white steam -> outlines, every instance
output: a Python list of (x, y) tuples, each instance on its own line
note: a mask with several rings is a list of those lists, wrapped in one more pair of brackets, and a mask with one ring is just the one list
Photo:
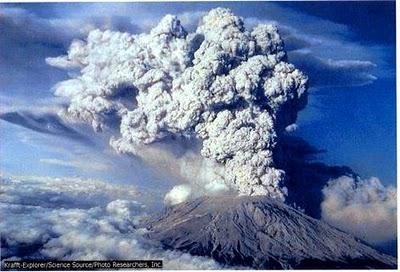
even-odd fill
[(191, 186), (185, 184), (184, 185), (180, 185), (173, 187), (173, 189), (165, 195), (165, 203), (169, 205), (175, 205), (183, 202), (189, 199), (190, 196), (192, 192)]
[(322, 215), (322, 219), (333, 225), (358, 237), (371, 243), (378, 243), (396, 239), (397, 222), (396, 217), (397, 211), (396, 207), (397, 201), (396, 192), (396, 188), (392, 187), (384, 187), (378, 179), (373, 177), (367, 180), (354, 179), (347, 176), (343, 176), (335, 180), (331, 180), (323, 190), (324, 200), (321, 205)]
[[(51, 65), (67, 69), (73, 67), (80, 68), (81, 76), (61, 82), (56, 87), (55, 94), (69, 99), (70, 103), (65, 113), (69, 116), (90, 123), (97, 130), (111, 128), (118, 122), (120, 135), (111, 140), (112, 145), (117, 151), (133, 153), (150, 161), (156, 160), (157, 152), (148, 152), (146, 147), (162, 142), (167, 145), (177, 139), (201, 144), (198, 153), (189, 156), (193, 160), (186, 160), (184, 155), (177, 156), (174, 152), (164, 152), (164, 163), (175, 162), (182, 169), (192, 169), (182, 175), (188, 181), (209, 188), (214, 184), (224, 183), (241, 194), (250, 195), (266, 195), (283, 200), (287, 192), (283, 184), (285, 176), (284, 170), (276, 168), (273, 158), (273, 152), (279, 136), (287, 126), (295, 122), (298, 111), (306, 105), (307, 77), (287, 62), (282, 41), (276, 28), (270, 25), (260, 25), (249, 31), (244, 28), (243, 20), (227, 9), (217, 8), (204, 15), (195, 33), (187, 33), (176, 16), (166, 15), (158, 25), (147, 34), (132, 35), (127, 33), (95, 30), (90, 33), (86, 41), (73, 41), (67, 55), (46, 60)], [(189, 147), (189, 154), (198, 150)], [(193, 175), (196, 171), (201, 175)]]

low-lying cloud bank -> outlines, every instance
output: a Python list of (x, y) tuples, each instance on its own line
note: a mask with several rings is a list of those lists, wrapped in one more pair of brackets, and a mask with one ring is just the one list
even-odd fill
[(144, 215), (145, 207), (136, 201), (137, 191), (131, 186), (114, 185), (95, 180), (85, 180), (77, 178), (25, 177), (6, 177), (4, 175), (0, 177), (1, 192), (0, 197), (0, 214), (3, 219), (0, 223), (1, 249), (2, 260), (23, 258), (24, 259), (90, 260), (97, 259), (163, 259), (165, 268), (174, 269), (202, 269), (221, 268), (213, 259), (192, 256), (181, 252), (163, 250), (149, 243), (140, 236), (144, 230), (136, 227), (139, 220)]
[(390, 186), (385, 188), (377, 177), (364, 180), (347, 176), (343, 176), (335, 180), (331, 180), (323, 190), (324, 199), (321, 205), (322, 215), (323, 220), (368, 242), (375, 244), (396, 239), (397, 235), (397, 199), (396, 188)]

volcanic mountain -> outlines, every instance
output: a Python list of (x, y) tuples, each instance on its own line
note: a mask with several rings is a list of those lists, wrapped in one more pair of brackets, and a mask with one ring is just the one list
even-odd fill
[(321, 221), (310, 217), (297, 210), (282, 203), (265, 197), (258, 196), (254, 197), (246, 196), (241, 197), (223, 196), (221, 197), (202, 197), (167, 208), (161, 213), (147, 219), (143, 224), (148, 229), (147, 238), (154, 241), (164, 248), (184, 251), (194, 255), (209, 256), (223, 264), (245, 266), (260, 269), (311, 269), (315, 268), (324, 269), (353, 268), (357, 269), (366, 268), (397, 268), (396, 258), (380, 253), (363, 242)]

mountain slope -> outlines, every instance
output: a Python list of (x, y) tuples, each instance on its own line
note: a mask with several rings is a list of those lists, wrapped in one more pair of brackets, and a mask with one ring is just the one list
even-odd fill
[(203, 197), (177, 205), (165, 210), (162, 214), (152, 217), (144, 223), (148, 230), (147, 238), (159, 242), (163, 247), (185, 251), (195, 255), (210, 256), (222, 263), (230, 265), (238, 265), (269, 269), (310, 268), (395, 268), (397, 264), (395, 258), (380, 253), (349, 235), (336, 229), (321, 221), (312, 218), (284, 204), (262, 197), (232, 197), (225, 196), (216, 198)]

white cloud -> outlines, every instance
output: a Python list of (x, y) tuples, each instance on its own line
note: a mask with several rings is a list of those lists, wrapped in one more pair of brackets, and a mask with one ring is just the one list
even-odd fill
[(63, 121), (57, 114), (51, 112), (47, 112), (43, 113), (32, 111), (34, 112), (26, 111), (12, 111), (0, 113), (0, 119), (22, 127), (27, 128), (33, 131), (46, 134), (59, 136), (76, 140), (90, 144), (90, 140), (82, 134)]
[(308, 50), (297, 50), (289, 53), (290, 59), (310, 75), (311, 84), (315, 87), (346, 86), (361, 86), (371, 84), (377, 80), (377, 76), (374, 75), (377, 65), (370, 61), (342, 59), (337, 60), (318, 57), (312, 52)]
[(321, 205), (322, 215), (322, 219), (329, 223), (362, 239), (371, 243), (378, 243), (396, 239), (397, 221), (397, 201), (396, 188), (392, 187), (384, 187), (381, 183), (379, 179), (373, 177), (366, 180), (356, 179), (347, 176), (343, 176), (335, 180), (331, 180), (323, 190), (324, 199)]
[(297, 130), (298, 129), (298, 125), (294, 123), (289, 125), (285, 128), (285, 130), (286, 132), (291, 133)]
[(80, 160), (66, 160), (51, 158), (46, 158), (38, 160), (42, 163), (53, 165), (60, 166), (75, 168), (85, 171), (102, 171), (102, 172), (106, 171), (110, 169), (110, 165), (105, 164), (104, 162), (92, 160), (78, 159)]
[(185, 253), (161, 249), (147, 242), (141, 235), (145, 230), (137, 229), (137, 224), (144, 215), (145, 207), (135, 200), (137, 193), (135, 189), (129, 186), (114, 185), (94, 180), (84, 180), (77, 178), (22, 177), (6, 177), (2, 176), (0, 182), (1, 187), (0, 204), (0, 211), (2, 218), (0, 225), (2, 260), (11, 258), (73, 260), (142, 259), (162, 259), (166, 269), (215, 269), (220, 267), (214, 260), (202, 257), (195, 257)]

